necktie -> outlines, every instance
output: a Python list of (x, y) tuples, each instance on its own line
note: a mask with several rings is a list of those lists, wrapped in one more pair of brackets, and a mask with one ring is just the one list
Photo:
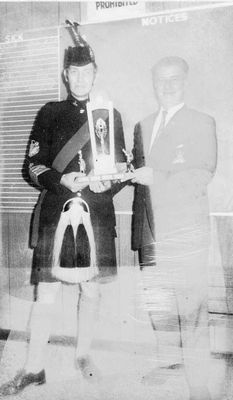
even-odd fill
[(167, 111), (165, 110), (162, 111), (162, 116), (160, 125), (156, 135), (156, 141), (159, 137), (163, 132), (165, 127), (166, 118), (167, 114)]
[(166, 117), (167, 115), (167, 111), (165, 110), (162, 111), (161, 121), (158, 129), (155, 135), (153, 133), (153, 138), (151, 143), (149, 152), (149, 154), (153, 146), (157, 141), (160, 135), (162, 134), (165, 127)]

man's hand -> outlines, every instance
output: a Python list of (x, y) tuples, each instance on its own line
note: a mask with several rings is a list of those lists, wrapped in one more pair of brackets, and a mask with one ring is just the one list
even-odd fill
[(81, 190), (87, 186), (88, 184), (87, 182), (83, 183), (79, 183), (78, 180), (79, 177), (83, 177), (84, 175), (83, 173), (77, 172), (70, 172), (70, 173), (62, 175), (62, 177), (60, 181), (60, 183), (74, 193), (75, 193)]
[(101, 193), (106, 191), (110, 189), (111, 187), (111, 181), (97, 181), (93, 182), (90, 182), (89, 186), (90, 190), (96, 193)]
[[(101, 193), (106, 191), (110, 189), (111, 187), (111, 181), (109, 180), (105, 181), (97, 181), (89, 182), (89, 188), (92, 192), (97, 193)], [(92, 169), (88, 175), (88, 177), (90, 177), (94, 175), (94, 171)]]
[(153, 169), (149, 167), (140, 167), (142, 168), (135, 169), (133, 173), (134, 173), (134, 177), (132, 180), (133, 183), (136, 183), (144, 185), (152, 185), (154, 180), (153, 177)]

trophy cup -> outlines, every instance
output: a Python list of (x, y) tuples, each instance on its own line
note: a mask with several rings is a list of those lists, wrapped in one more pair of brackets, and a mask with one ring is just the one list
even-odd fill
[(87, 113), (93, 159), (93, 166), (94, 168), (93, 175), (87, 176), (85, 174), (85, 161), (82, 157), (82, 152), (79, 150), (79, 161), (80, 171), (85, 175), (78, 178), (79, 182), (90, 182), (111, 180), (116, 182), (118, 181), (122, 182), (132, 178), (134, 169), (131, 163), (133, 159), (132, 153), (122, 149), (122, 150), (126, 158), (126, 163), (116, 163), (115, 158), (114, 125), (113, 105), (111, 101), (105, 102), (105, 104), (101, 98), (96, 101), (89, 101), (87, 104)]
[(113, 105), (111, 101), (104, 103), (103, 101), (95, 102), (91, 101), (87, 103), (87, 112), (89, 127), (92, 150), (93, 157), (94, 171), (94, 175), (116, 174), (117, 170), (115, 164), (115, 156), (114, 133)]
[(134, 158), (132, 153), (131, 151), (127, 151), (124, 149), (122, 149), (123, 153), (125, 154), (126, 160), (126, 172), (128, 173), (132, 172), (132, 174), (134, 170), (134, 166), (132, 164), (133, 158)]

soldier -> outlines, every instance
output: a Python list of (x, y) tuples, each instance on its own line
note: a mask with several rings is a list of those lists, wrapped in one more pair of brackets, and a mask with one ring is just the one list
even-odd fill
[[(68, 47), (65, 57), (64, 79), (67, 85), (68, 96), (65, 101), (47, 103), (39, 112), (34, 124), (31, 135), (28, 158), (29, 164), (29, 173), (33, 181), (44, 189), (34, 219), (34, 229), (38, 225), (38, 238), (34, 231), (33, 240), (35, 244), (31, 282), (37, 286), (36, 301), (33, 306), (31, 321), (31, 335), (27, 359), (24, 367), (13, 380), (3, 385), (0, 389), (2, 395), (16, 394), (30, 384), (42, 384), (46, 382), (43, 356), (49, 338), (54, 301), (63, 281), (71, 282), (77, 285), (78, 299), (78, 337), (75, 357), (77, 366), (81, 370), (83, 377), (92, 381), (98, 378), (98, 371), (89, 354), (93, 331), (99, 304), (99, 276), (103, 279), (116, 274), (115, 229), (115, 219), (113, 201), (113, 192), (110, 181), (89, 183), (80, 183), (79, 179), (85, 169), (88, 175), (93, 169), (92, 151), (88, 126), (86, 105), (95, 80), (97, 69), (94, 54), (91, 48), (75, 29), (75, 47)], [(125, 146), (121, 117), (118, 111), (114, 110), (115, 158), (117, 162), (125, 161), (122, 150)], [(72, 222), (74, 217), (79, 219), (80, 224), (76, 223), (77, 237)], [(60, 247), (56, 244), (57, 239), (60, 243)]]

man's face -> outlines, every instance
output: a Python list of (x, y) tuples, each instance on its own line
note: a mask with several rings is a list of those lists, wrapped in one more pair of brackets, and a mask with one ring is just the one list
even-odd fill
[(91, 63), (84, 66), (75, 66), (71, 65), (65, 72), (65, 75), (69, 85), (70, 91), (73, 96), (79, 100), (83, 100), (87, 99), (92, 88), (95, 79), (96, 71), (94, 65)]
[(154, 78), (153, 76), (154, 82), (154, 86), (156, 93), (160, 106), (163, 106), (167, 110), (172, 107), (175, 106), (184, 101), (184, 92), (186, 79), (186, 75), (182, 68), (178, 65), (169, 65), (167, 66), (160, 66), (155, 73)]

